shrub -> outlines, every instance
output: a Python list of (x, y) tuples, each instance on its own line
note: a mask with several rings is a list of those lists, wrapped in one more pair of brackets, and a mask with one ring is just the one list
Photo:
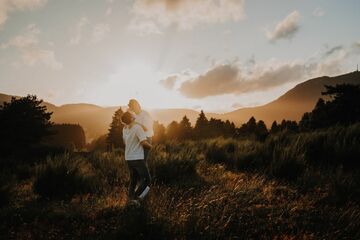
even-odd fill
[(9, 187), (5, 186), (0, 186), (0, 207), (7, 205), (9, 202), (11, 193)]
[(210, 163), (223, 163), (229, 166), (233, 164), (234, 156), (237, 149), (238, 142), (232, 139), (227, 139), (220, 138), (209, 141), (209, 142), (205, 151), (205, 156), (206, 160)]
[(195, 169), (197, 161), (196, 158), (196, 152), (191, 148), (183, 148), (177, 152), (170, 152), (166, 151), (166, 146), (159, 145), (154, 147), (150, 153), (149, 165), (151, 174), (155, 180), (164, 183), (168, 183), (185, 179), (189, 177), (196, 176), (196, 169)]
[(283, 144), (275, 145), (273, 152), (273, 155), (269, 171), (271, 175), (272, 175), (278, 178), (287, 180), (292, 181), (296, 180), (304, 173), (305, 167), (304, 155), (303, 151), (304, 149), (300, 138), (293, 138), (291, 142), (290, 140), (287, 145), (284, 146)]
[(126, 167), (125, 162), (123, 158), (124, 155), (122, 151), (118, 152), (106, 152), (104, 153), (100, 152), (96, 152), (90, 155), (88, 158), (94, 169), (96, 173), (97, 177), (103, 181), (103, 186), (109, 189), (115, 186), (124, 185), (127, 180)]
[(14, 177), (8, 173), (3, 171), (1, 172), (0, 173), (0, 207), (4, 206), (8, 204), (11, 198), (11, 194), (12, 194), (11, 190), (14, 183)]
[(243, 140), (225, 139), (220, 138), (213, 141), (210, 141), (205, 153), (206, 160), (211, 163), (221, 163), (230, 169), (239, 170), (262, 169), (264, 166), (264, 161), (266, 158), (265, 154), (266, 154), (263, 143), (256, 141), (247, 140)]
[(48, 157), (46, 163), (38, 165), (36, 168), (36, 177), (33, 186), (33, 190), (43, 198), (56, 199), (67, 199), (76, 194), (89, 193), (95, 192), (99, 184), (99, 182), (95, 175), (91, 165), (82, 158), (80, 157), (74, 157), (69, 154), (65, 154), (52, 157)]

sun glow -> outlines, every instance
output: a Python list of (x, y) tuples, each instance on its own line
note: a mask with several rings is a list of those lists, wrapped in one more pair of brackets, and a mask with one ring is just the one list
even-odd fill
[(170, 92), (158, 83), (168, 75), (156, 70), (155, 67), (150, 64), (146, 64), (138, 62), (128, 64), (119, 66), (114, 73), (110, 74), (107, 80), (96, 86), (91, 89), (94, 102), (100, 103), (104, 105), (125, 105), (129, 99), (134, 98), (138, 99), (145, 108), (164, 108), (180, 106), (184, 106), (184, 99), (177, 93)]

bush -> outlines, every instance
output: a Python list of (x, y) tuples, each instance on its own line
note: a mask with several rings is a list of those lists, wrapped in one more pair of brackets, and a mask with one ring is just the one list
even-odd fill
[(3, 171), (4, 172), (0, 172), (0, 207), (7, 205), (10, 201), (12, 192), (11, 191), (12, 187), (14, 183), (14, 177), (8, 173)]
[(98, 189), (99, 182), (94, 173), (92, 166), (81, 157), (74, 157), (69, 154), (64, 154), (53, 157), (49, 157), (45, 163), (41, 164), (36, 167), (36, 177), (33, 186), (33, 191), (41, 196), (41, 197), (51, 199), (70, 199), (74, 194), (93, 193)]
[(166, 151), (166, 146), (158, 145), (151, 150), (149, 158), (149, 165), (151, 174), (155, 180), (164, 183), (176, 182), (177, 181), (196, 176), (196, 165), (197, 161), (196, 156), (196, 152), (192, 148), (188, 148), (184, 147), (178, 152), (174, 151), (170, 152)]
[(247, 140), (243, 140), (225, 139), (220, 138), (213, 141), (210, 141), (205, 152), (205, 156), (206, 160), (210, 163), (220, 163), (225, 164), (225, 166), (231, 169), (238, 170), (245, 170), (262, 169), (264, 166), (264, 161), (266, 158), (265, 154), (266, 154), (263, 143), (256, 141)]
[(122, 151), (118, 152), (112, 152), (108, 153), (96, 152), (90, 155), (88, 159), (92, 165), (97, 176), (103, 183), (104, 188), (110, 189), (111, 187), (125, 185), (127, 178), (126, 169), (126, 165), (123, 157), (124, 155)]
[(218, 138), (219, 139), (210, 140), (205, 151), (205, 156), (206, 160), (210, 163), (223, 163), (227, 165), (227, 166), (232, 165), (234, 158), (235, 152), (237, 149), (238, 141), (236, 141), (232, 139), (228, 139)]
[(0, 207), (2, 207), (8, 204), (10, 200), (10, 197), (11, 193), (9, 187), (5, 186), (0, 186)]

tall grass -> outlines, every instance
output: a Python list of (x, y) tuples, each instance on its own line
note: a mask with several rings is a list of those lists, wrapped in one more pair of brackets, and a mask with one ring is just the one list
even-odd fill
[[(200, 141), (168, 142), (157, 145), (152, 149), (148, 163), (153, 179), (151, 190), (146, 201), (138, 208), (126, 204), (126, 189), (128, 182), (128, 172), (122, 151), (89, 153), (82, 156), (66, 154), (48, 158), (46, 162), (36, 167), (36, 176), (25, 181), (34, 181), (33, 190), (42, 197), (52, 199), (65, 199), (73, 197), (72, 201), (66, 202), (48, 201), (44, 204), (29, 204), (18, 199), (14, 207), (21, 206), (15, 211), (8, 207), (8, 212), (0, 214), (0, 220), (11, 219), (0, 226), (0, 231), (17, 232), (26, 230), (39, 237), (51, 230), (56, 234), (54, 239), (71, 238), (70, 232), (76, 232), (77, 238), (98, 239), (306, 239), (360, 239), (360, 176), (358, 167), (360, 124), (348, 127), (336, 127), (326, 130), (297, 134), (281, 133), (270, 136), (264, 143), (253, 140), (216, 138)], [(76, 194), (91, 193), (82, 198)]]
[(316, 168), (321, 169), (342, 167), (345, 169), (354, 171), (360, 164), (360, 124), (356, 124), (349, 127), (338, 126), (325, 130), (321, 130), (313, 132), (296, 134), (282, 133), (269, 137), (264, 143), (255, 141), (243, 140), (225, 139), (221, 138), (209, 141), (205, 150), (206, 160), (211, 163), (222, 163), (230, 169), (237, 170), (255, 170), (260, 171), (274, 177), (291, 181), (295, 181), (304, 174), (306, 170)]
[(48, 158), (46, 162), (41, 164), (36, 167), (36, 174), (33, 186), (33, 190), (43, 198), (56, 199), (65, 199), (70, 198), (76, 194), (89, 193), (95, 192), (98, 187), (98, 180), (91, 165), (81, 157), (75, 157), (67, 153), (66, 154)]
[(170, 183), (175, 182), (180, 183), (178, 182), (182, 180), (191, 178), (196, 176), (196, 172), (197, 156), (195, 148), (190, 148), (184, 145), (180, 148), (175, 144), (173, 148), (168, 145), (158, 145), (151, 151), (148, 162), (150, 170), (153, 180), (158, 182), (165, 183)]

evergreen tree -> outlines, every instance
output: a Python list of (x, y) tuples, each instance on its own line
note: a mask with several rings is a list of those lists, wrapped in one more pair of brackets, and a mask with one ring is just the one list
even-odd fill
[(119, 108), (114, 114), (110, 126), (107, 137), (107, 142), (109, 149), (124, 147), (123, 139), (122, 135), (122, 131), (124, 126), (121, 121), (121, 118), (124, 112), (123, 112), (121, 108)]
[(360, 85), (342, 84), (334, 86), (325, 86), (326, 90), (321, 94), (330, 98), (330, 100), (326, 101), (321, 98), (318, 101), (314, 109), (310, 113), (304, 114), (302, 119), (300, 122), (300, 126), (302, 130), (308, 130), (320, 128), (324, 128), (329, 127), (336, 124), (346, 125), (354, 123), (360, 121)]
[(275, 134), (279, 132), (280, 129), (277, 123), (277, 121), (274, 121), (272, 124), (270, 131), (271, 134)]
[(202, 109), (198, 117), (194, 128), (195, 137), (199, 139), (208, 137), (208, 128), (209, 122), (204, 113)]
[(175, 122), (177, 121), (173, 121), (167, 126), (166, 133), (167, 139), (173, 140), (175, 139), (179, 139), (179, 123)]
[(38, 146), (44, 137), (52, 134), (51, 129), (52, 123), (50, 120), (52, 113), (47, 111), (46, 107), (42, 105), (43, 101), (37, 99), (36, 95), (28, 95), (28, 96), (17, 99), (13, 97), (10, 102), (5, 102), (0, 108), (0, 153), (6, 155), (14, 153), (19, 153), (26, 152), (32, 147)]
[(191, 124), (189, 120), (186, 115), (182, 118), (182, 119), (180, 123), (179, 124), (179, 139), (185, 140), (186, 139), (190, 139), (192, 134), (192, 129)]
[(266, 126), (264, 122), (265, 121), (260, 120), (260, 122), (259, 120), (256, 126), (255, 135), (256, 135), (256, 139), (260, 141), (264, 141), (268, 135), (268, 131)]
[(154, 121), (153, 127), (154, 131), (154, 136), (153, 138), (154, 142), (159, 143), (164, 142), (166, 138), (166, 131), (164, 125), (160, 124), (158, 121)]
[(253, 117), (252, 116), (246, 124), (246, 129), (248, 133), (254, 133), (256, 130), (257, 126), (256, 119)]

